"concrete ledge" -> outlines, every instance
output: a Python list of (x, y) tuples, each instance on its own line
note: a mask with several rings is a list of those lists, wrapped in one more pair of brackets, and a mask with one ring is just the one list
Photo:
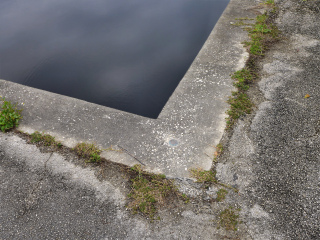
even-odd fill
[(255, 17), (254, 12), (246, 9), (258, 3), (254, 0), (231, 0), (202, 49), (157, 119), (150, 119), (72, 98), (28, 87), (0, 79), (0, 95), (11, 101), (23, 104), (23, 118), (19, 129), (30, 133), (37, 131), (44, 131), (54, 136), (64, 144), (70, 147), (81, 141), (94, 142), (105, 150), (111, 146), (116, 149), (121, 149), (121, 152), (105, 151), (102, 155), (111, 160), (129, 165), (140, 164), (144, 165), (148, 171), (160, 172), (172, 177), (189, 177), (188, 169), (195, 167), (207, 169), (211, 167), (215, 146), (221, 139), (225, 126), (225, 112), (228, 107), (226, 101), (233, 88), (230, 74), (243, 67), (247, 55), (241, 43), (247, 38), (247, 33), (240, 28), (232, 26), (229, 22), (234, 22), (236, 17)]

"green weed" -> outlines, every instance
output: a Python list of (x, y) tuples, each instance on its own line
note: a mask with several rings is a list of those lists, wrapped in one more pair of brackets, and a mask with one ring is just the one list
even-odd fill
[(265, 14), (259, 15), (256, 17), (256, 21), (254, 25), (250, 28), (246, 28), (249, 33), (250, 41), (248, 41), (244, 42), (245, 46), (249, 46), (249, 52), (254, 55), (264, 55), (264, 53), (268, 48), (268, 44), (271, 40), (275, 40), (278, 38), (279, 32), (276, 26), (268, 22), (268, 16), (265, 12)]
[(100, 153), (102, 152), (98, 147), (93, 144), (85, 143), (78, 143), (73, 149), (78, 156), (83, 158), (87, 160), (87, 162), (95, 163), (101, 161)]
[(248, 68), (242, 68), (244, 69), (235, 72), (231, 77), (235, 80), (234, 85), (234, 86), (243, 91), (245, 91), (249, 89), (249, 84), (253, 82), (253, 80), (257, 78), (256, 74), (251, 72)]
[(21, 110), (17, 108), (17, 104), (13, 104), (10, 102), (5, 100), (5, 98), (0, 97), (0, 101), (2, 102), (0, 109), (0, 127), (2, 132), (5, 132), (13, 128), (18, 126), (19, 122), (22, 118), (21, 113), (22, 110)]
[(243, 115), (251, 113), (251, 110), (253, 105), (249, 98), (245, 92), (249, 89), (249, 84), (251, 84), (257, 77), (256, 73), (255, 73), (251, 70), (248, 68), (243, 68), (243, 69), (235, 72), (231, 77), (235, 80), (234, 85), (238, 90), (237, 92), (233, 92), (231, 97), (229, 98), (228, 102), (230, 105), (230, 110), (226, 111), (229, 116), (227, 119), (227, 128), (231, 127), (235, 122), (238, 119)]
[(250, 114), (252, 110), (253, 103), (250, 100), (246, 93), (240, 92), (233, 92), (231, 97), (229, 98), (228, 102), (230, 105), (230, 109), (226, 112), (229, 116), (227, 119), (227, 128), (231, 127), (235, 122), (238, 119), (242, 116), (246, 114)]

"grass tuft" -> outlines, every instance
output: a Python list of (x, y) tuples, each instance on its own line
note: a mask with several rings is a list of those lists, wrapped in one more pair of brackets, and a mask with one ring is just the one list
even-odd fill
[(58, 148), (62, 147), (62, 146), (61, 142), (56, 141), (54, 137), (48, 134), (37, 132), (39, 131), (36, 131), (30, 135), (31, 139), (30, 142), (33, 143), (41, 143), (46, 146), (51, 146), (58, 147)]
[(250, 100), (247, 94), (242, 92), (233, 92), (231, 97), (229, 98), (228, 102), (230, 105), (230, 109), (226, 112), (229, 116), (227, 119), (227, 128), (229, 128), (234, 125), (237, 119), (246, 114), (250, 114), (252, 110), (253, 103)]
[(243, 91), (247, 91), (249, 88), (249, 84), (253, 82), (253, 80), (257, 78), (257, 77), (256, 73), (255, 73), (248, 68), (242, 68), (244, 69), (235, 72), (231, 77), (235, 80), (234, 85), (234, 86)]
[(228, 191), (224, 189), (219, 189), (217, 192), (217, 196), (216, 201), (220, 202), (224, 200), (225, 200), (226, 196), (228, 193)]
[(127, 206), (130, 209), (135, 213), (140, 212), (148, 216), (152, 219), (157, 212), (158, 207), (163, 205), (167, 202), (167, 198), (170, 194), (174, 194), (177, 196), (182, 198), (186, 203), (188, 200), (187, 196), (179, 193), (176, 187), (171, 180), (167, 179), (165, 175), (161, 174), (154, 174), (143, 171), (140, 165), (136, 165), (129, 169), (130, 174), (134, 176), (131, 179), (132, 184), (132, 188), (130, 193), (128, 196), (131, 200)]
[(273, 41), (278, 39), (279, 31), (276, 26), (271, 23), (268, 21), (269, 17), (268, 17), (267, 13), (260, 15), (256, 16), (256, 21), (254, 25), (252, 27), (246, 28), (249, 33), (250, 40), (243, 43), (249, 48), (249, 53), (250, 53), (254, 55), (258, 55), (263, 56), (265, 51), (269, 48), (268, 47), (269, 43)]
[(0, 109), (0, 128), (2, 132), (5, 132), (18, 126), (19, 122), (22, 118), (21, 113), (22, 110), (21, 110), (17, 108), (17, 104), (13, 104), (10, 102), (5, 100), (5, 98), (0, 97), (1, 104)]
[(93, 144), (85, 143), (78, 143), (73, 149), (78, 156), (83, 158), (87, 160), (87, 162), (95, 163), (101, 161), (100, 153), (102, 152), (98, 147)]
[(195, 169), (190, 169), (191, 176), (197, 179), (197, 182), (203, 183), (216, 182), (217, 182), (216, 177), (216, 172), (212, 170), (207, 171), (199, 168)]
[(219, 216), (219, 222), (218, 220), (219, 227), (222, 227), (226, 229), (227, 230), (237, 231), (237, 226), (239, 222), (238, 220), (239, 218), (239, 214), (237, 213), (241, 210), (239, 209), (235, 209), (234, 211), (233, 207), (229, 206), (231, 207), (227, 208), (220, 213)]

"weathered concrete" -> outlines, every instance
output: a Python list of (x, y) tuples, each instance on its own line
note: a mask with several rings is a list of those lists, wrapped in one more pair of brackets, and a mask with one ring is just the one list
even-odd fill
[[(254, 17), (254, 12), (246, 9), (257, 2), (253, 0), (232, 0), (229, 4), (199, 54), (160, 114), (158, 119), (149, 119), (79, 100), (28, 87), (2, 80), (0, 82), (0, 95), (9, 100), (23, 105), (23, 118), (19, 129), (31, 133), (35, 131), (44, 131), (54, 136), (64, 144), (70, 147), (81, 141), (87, 141), (94, 142), (104, 149), (111, 147), (125, 149), (122, 153), (104, 152), (103, 156), (113, 161), (131, 165), (139, 163), (145, 166), (149, 171), (160, 172), (172, 177), (189, 177), (189, 168), (196, 167), (207, 169), (211, 167), (215, 146), (221, 139), (225, 126), (225, 112), (228, 107), (226, 101), (233, 88), (230, 73), (243, 67), (247, 53), (241, 44), (247, 37), (246, 32), (229, 24), (237, 17), (245, 16)], [(173, 142), (178, 144), (172, 147)]]
[[(240, 191), (238, 202), (241, 206), (243, 216), (252, 239), (266, 240), (271, 239), (320, 239), (320, 127), (320, 92), (319, 88), (320, 80), (320, 1), (278, 0), (280, 11), (276, 23), (286, 38), (270, 50), (261, 64), (263, 76), (256, 89), (251, 89), (251, 95), (255, 96), (258, 109), (255, 115), (244, 119), (238, 123), (231, 139), (223, 162), (217, 165), (217, 173), (220, 180), (239, 187)], [(310, 98), (304, 98), (306, 94), (310, 94)]]
[[(229, 139), (223, 139), (225, 152), (217, 165), (217, 175), (221, 181), (239, 187), (239, 194), (230, 190), (225, 201), (218, 203), (206, 201), (215, 197), (217, 189), (221, 187), (213, 185), (208, 190), (200, 188), (195, 184), (185, 179), (176, 179), (182, 190), (192, 196), (199, 196), (187, 205), (160, 211), (161, 220), (153, 223), (137, 215), (130, 215), (125, 208), (127, 190), (124, 186), (119, 173), (109, 174), (106, 180), (97, 180), (93, 166), (84, 168), (74, 163), (71, 156), (62, 156), (56, 153), (41, 153), (35, 146), (27, 144), (23, 140), (12, 133), (0, 134), (0, 239), (172, 239), (255, 239), (259, 240), (278, 239), (320, 239), (320, 177), (320, 110), (319, 106), (320, 52), (320, 1), (278, 0), (280, 12), (276, 22), (286, 38), (272, 48), (261, 63), (263, 78), (248, 91), (256, 103), (256, 111), (239, 121)], [(234, 232), (217, 229), (217, 214), (230, 205), (241, 207), (239, 230)], [(21, 102), (29, 94), (27, 106), (32, 109), (40, 106), (26, 87), (25, 93), (19, 97), (11, 92), (8, 96)], [(68, 112), (62, 96), (52, 95), (61, 98), (54, 100), (61, 103), (62, 109), (55, 109), (55, 114)], [(2, 85), (13, 91), (16, 85), (2, 81)], [(90, 116), (89, 111), (100, 113), (98, 109), (90, 110), (80, 109), (86, 117)], [(25, 110), (26, 123), (36, 118)], [(72, 122), (64, 122), (71, 131)], [(22, 87), (17, 85), (16, 89), (23, 92)], [(36, 122), (44, 129), (40, 119)], [(96, 106), (79, 101), (86, 106)], [(61, 115), (60, 119), (72, 119)], [(64, 124), (58, 121), (54, 127)], [(46, 116), (42, 111), (38, 116)], [(310, 97), (304, 98), (307, 93)]]
[(221, 239), (225, 237), (244, 236), (240, 239), (251, 239), (246, 237), (246, 229), (242, 225), (236, 234), (227, 232), (223, 229), (217, 229), (217, 216), (219, 209), (226, 207), (224, 203), (214, 205), (193, 200), (189, 205), (183, 208), (165, 209), (160, 212), (161, 219), (152, 223), (147, 219), (138, 215), (132, 215), (125, 207), (126, 195), (129, 190), (123, 187), (124, 179), (111, 180), (116, 175), (122, 175), (118, 172), (109, 172), (107, 179), (102, 181), (98, 180), (93, 167), (84, 168), (71, 161), (72, 155), (67, 158), (56, 153), (41, 153), (36, 146), (28, 144), (23, 140), (13, 134), (4, 134), (0, 132), (0, 239), (85, 239), (92, 240), (97, 239), (118, 240), (129, 239), (133, 240), (140, 239)]

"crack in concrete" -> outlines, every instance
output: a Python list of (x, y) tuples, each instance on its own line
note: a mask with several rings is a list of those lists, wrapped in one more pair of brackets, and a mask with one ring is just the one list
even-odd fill
[[(23, 216), (32, 209), (32, 207), (34, 207), (36, 203), (36, 190), (37, 192), (39, 188), (44, 179), (44, 177), (41, 177), (32, 189), (30, 193), (28, 195), (24, 200), (24, 203), (22, 212), (20, 215), (21, 218)], [(44, 171), (42, 172), (46, 172), (47, 170), (47, 164), (51, 157), (52, 157), (53, 153), (52, 151), (51, 153), (47, 160), (45, 161), (44, 166)]]

